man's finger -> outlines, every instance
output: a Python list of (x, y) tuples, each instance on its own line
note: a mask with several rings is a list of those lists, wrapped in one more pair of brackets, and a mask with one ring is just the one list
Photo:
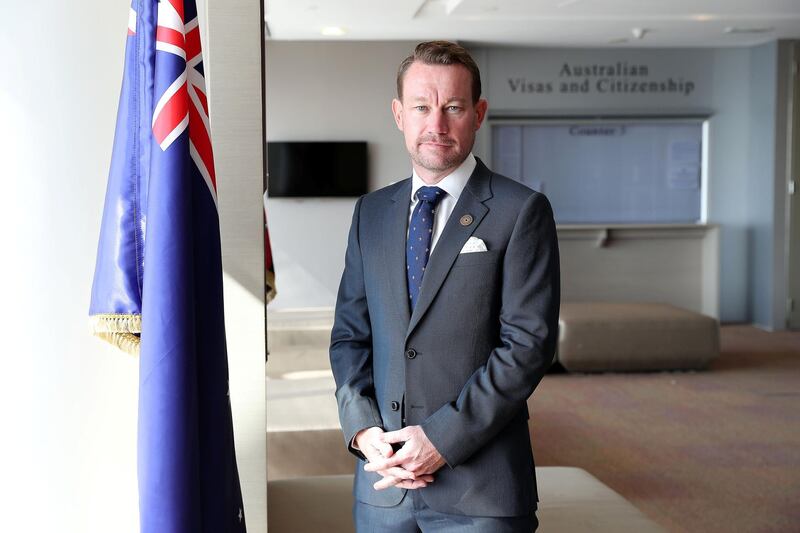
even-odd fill
[(390, 457), (395, 454), (391, 444), (377, 439), (371, 443), (374, 448), (384, 457)]
[(395, 443), (404, 442), (409, 440), (409, 435), (405, 428), (398, 430), (394, 431), (386, 432), (382, 435), (382, 441), (389, 443)]
[(394, 454), (394, 452), (390, 444), (384, 443), (376, 439), (373, 439), (362, 448), (362, 453), (366, 456), (368, 460), (373, 460), (379, 458), (388, 457)]
[(386, 476), (372, 485), (377, 490), (382, 490), (388, 488), (397, 484), (402, 481), (392, 476)]
[(396, 484), (397, 488), (410, 489), (418, 489), (427, 486), (427, 482), (420, 480), (405, 480)]
[[(401, 479), (397, 480), (395, 486), (399, 488), (408, 489), (417, 489), (425, 487), (434, 481), (434, 476), (431, 474), (426, 474), (415, 477), (417, 479)], [(381, 473), (382, 475), (386, 474)]]
[(372, 462), (382, 460), (395, 454), (390, 444), (382, 442), (376, 439), (374, 439), (367, 444), (365, 446), (362, 450), (368, 462)]
[(403, 479), (416, 479), (418, 476), (412, 472), (399, 467), (393, 467), (388, 469), (380, 471), (381, 475), (385, 476), (388, 475), (396, 478)]
[(403, 463), (404, 459), (399, 453), (392, 457), (380, 458), (369, 462), (364, 465), (364, 470), (370, 472), (376, 472), (382, 470), (386, 470), (393, 467), (396, 467)]

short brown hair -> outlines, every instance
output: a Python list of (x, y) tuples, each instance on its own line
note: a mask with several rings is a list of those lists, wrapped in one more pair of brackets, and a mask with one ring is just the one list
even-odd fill
[(402, 100), (404, 76), (410, 65), (417, 61), (430, 65), (462, 65), (470, 72), (472, 79), (472, 95), (473, 103), (477, 103), (481, 94), (481, 83), (479, 69), (473, 58), (465, 48), (455, 43), (447, 41), (430, 41), (420, 43), (416, 46), (414, 53), (403, 60), (399, 67), (397, 75), (397, 91), (398, 99)]

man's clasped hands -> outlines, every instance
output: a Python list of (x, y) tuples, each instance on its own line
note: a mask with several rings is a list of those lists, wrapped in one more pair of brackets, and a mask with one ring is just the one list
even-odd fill
[[(418, 489), (426, 486), (434, 481), (434, 473), (445, 464), (445, 460), (426, 436), (420, 425), (405, 427), (396, 431), (385, 432), (381, 427), (373, 427), (362, 430), (355, 436), (355, 443), (367, 459), (363, 470), (380, 474), (383, 478), (373, 485), (377, 491), (393, 486), (405, 489)], [(402, 447), (394, 451), (392, 443), (403, 443)]]

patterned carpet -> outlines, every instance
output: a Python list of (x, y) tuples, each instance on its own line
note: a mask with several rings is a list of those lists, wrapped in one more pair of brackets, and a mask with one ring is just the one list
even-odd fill
[(722, 353), (708, 371), (588, 375), (548, 374), (531, 399), (531, 433), (537, 465), (577, 466), (585, 469), (616, 490), (659, 523), (674, 532), (800, 532), (800, 332), (768, 333), (749, 326), (726, 326), (722, 328)]

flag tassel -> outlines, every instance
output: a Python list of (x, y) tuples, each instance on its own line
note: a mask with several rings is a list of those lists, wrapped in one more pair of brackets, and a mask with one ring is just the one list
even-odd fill
[(141, 316), (136, 314), (98, 314), (89, 317), (89, 329), (93, 335), (107, 342), (128, 354), (138, 356), (139, 350), (141, 327)]

